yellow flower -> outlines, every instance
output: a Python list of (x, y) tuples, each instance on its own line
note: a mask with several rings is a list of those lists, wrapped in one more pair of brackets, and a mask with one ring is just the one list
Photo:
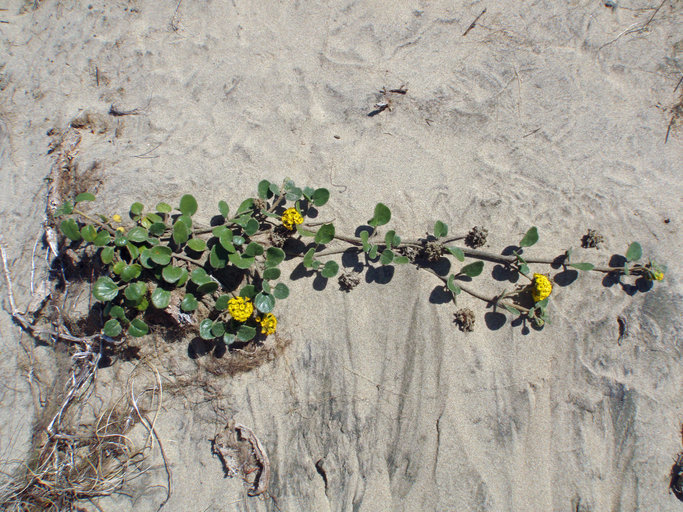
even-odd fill
[(241, 322), (245, 322), (252, 315), (254, 308), (249, 298), (239, 297), (229, 299), (228, 304), (228, 310), (230, 314), (236, 321)]
[(273, 314), (269, 313), (262, 318), (257, 316), (256, 321), (261, 324), (261, 329), (262, 334), (268, 335), (272, 334), (276, 331), (277, 321), (276, 317)]
[(289, 230), (295, 230), (295, 224), (299, 224), (303, 223), (303, 218), (299, 212), (294, 208), (289, 208), (283, 212), (282, 217), (282, 223), (285, 228)]
[(121, 226), (120, 226), (116, 228), (116, 230), (123, 233), (124, 231), (125, 233), (125, 228)]
[(116, 223), (120, 223), (122, 221), (122, 217), (120, 215), (116, 214), (112, 216), (112, 221)]
[(662, 281), (664, 277), (664, 273), (660, 271), (651, 271), (648, 277), (652, 280)]
[(550, 281), (546, 276), (541, 274), (535, 273), (531, 291), (534, 302), (539, 302), (545, 299), (551, 294), (552, 290), (552, 285)]

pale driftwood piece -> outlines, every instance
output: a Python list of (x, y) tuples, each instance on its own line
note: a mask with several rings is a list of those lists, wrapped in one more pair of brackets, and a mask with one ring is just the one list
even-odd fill
[(240, 436), (249, 441), (252, 447), (253, 452), (261, 468), (253, 487), (249, 492), (249, 496), (257, 496), (267, 492), (270, 476), (270, 467), (269, 460), (265, 451), (259, 440), (251, 429), (241, 424), (235, 424), (235, 429), (239, 431)]

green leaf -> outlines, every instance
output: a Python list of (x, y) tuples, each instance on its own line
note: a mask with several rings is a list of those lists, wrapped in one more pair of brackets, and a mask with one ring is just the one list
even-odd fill
[(223, 217), (227, 219), (229, 216), (229, 207), (228, 203), (221, 199), (218, 203), (218, 208), (220, 213)]
[(391, 217), (391, 212), (389, 208), (385, 205), (381, 203), (378, 203), (375, 208), (373, 218), (368, 221), (368, 225), (375, 227), (381, 226), (386, 224), (390, 221)]
[(274, 267), (280, 264), (285, 258), (285, 252), (281, 248), (273, 247), (269, 247), (266, 251), (266, 266), (270, 267)]
[(223, 322), (216, 320), (212, 325), (211, 329), (211, 333), (215, 337), (222, 337), (225, 333), (226, 332), (225, 325)]
[(163, 280), (167, 282), (172, 284), (177, 282), (181, 278), (183, 269), (169, 265), (164, 267), (162, 271), (162, 276)]
[(260, 198), (265, 200), (272, 196), (273, 194), (270, 190), (270, 182), (267, 180), (262, 180), (258, 185), (258, 195)]
[(164, 288), (157, 287), (152, 294), (151, 299), (153, 304), (155, 308), (160, 309), (165, 309), (169, 305), (171, 297), (171, 292), (163, 289)]
[(209, 319), (205, 319), (200, 323), (199, 328), (199, 333), (201, 338), (206, 340), (210, 340), (216, 337), (212, 334), (211, 330), (213, 326), (213, 321)]
[(115, 253), (115, 249), (112, 247), (105, 247), (100, 254), (101, 262), (107, 265), (111, 263), (112, 263)]
[(263, 279), (266, 280), (275, 280), (279, 278), (281, 274), (281, 272), (279, 268), (271, 267), (273, 268), (266, 268), (263, 273)]
[(140, 263), (144, 268), (149, 269), (153, 268), (154, 266), (152, 262), (150, 261), (151, 259), (151, 250), (147, 248), (145, 248), (140, 252), (139, 259)]
[(111, 318), (117, 318), (123, 320), (125, 320), (125, 313), (124, 309), (120, 306), (112, 306), (108, 313)]
[(207, 247), (206, 242), (202, 239), (196, 238), (192, 238), (187, 242), (187, 246), (192, 250), (198, 252), (203, 252), (206, 248)]
[(522, 239), (519, 243), (519, 247), (529, 247), (534, 245), (538, 241), (539, 237), (538, 232), (535, 226), (528, 230)]
[(143, 218), (148, 220), (150, 225), (154, 223), (163, 223), (163, 218), (160, 216), (154, 213), (149, 213)]
[(447, 287), (453, 294), (455, 296), (461, 293), (461, 288), (455, 284), (455, 275), (451, 274), (448, 279), (447, 282)]
[(313, 247), (308, 250), (304, 256), (303, 260), (303, 264), (305, 268), (312, 268), (317, 267), (314, 262), (314, 258), (315, 248)]
[(138, 302), (146, 294), (147, 290), (145, 283), (137, 281), (130, 284), (125, 288), (124, 293), (125, 297), (129, 300), (133, 302)]
[(219, 242), (222, 247), (229, 252), (232, 253), (236, 252), (236, 249), (232, 241), (234, 237), (231, 230), (227, 230), (222, 232), (219, 238)]
[(103, 247), (107, 245), (111, 240), (111, 236), (110, 235), (107, 231), (103, 230), (98, 232), (94, 240), (93, 241), (94, 245), (98, 247)]
[(316, 234), (316, 232), (308, 230), (307, 230), (300, 225), (296, 224), (295, 227), (296, 231), (303, 237), (314, 237)]
[(250, 211), (253, 206), (254, 202), (253, 198), (248, 198), (241, 203), (237, 210), (235, 214), (235, 216), (239, 216), (241, 214)]
[(218, 298), (215, 303), (215, 309), (219, 311), (224, 311), (227, 309), (229, 301), (231, 297), (228, 295), (224, 294), (219, 297)]
[[(332, 278), (337, 274), (339, 270), (339, 266), (337, 262), (333, 261), (327, 261), (323, 267), (321, 272), (322, 277), (327, 278)], [(278, 286), (279, 286), (283, 283), (279, 283)]]
[(197, 287), (197, 293), (201, 295), (209, 293), (211, 293), (217, 290), (219, 285), (218, 283), (212, 280), (209, 281)]
[(185, 268), (181, 268), (181, 276), (177, 282), (176, 284), (176, 288), (183, 287), (188, 280), (189, 278), (189, 273)]
[(97, 236), (97, 230), (94, 226), (90, 225), (86, 225), (81, 228), (80, 233), (82, 237), (85, 241), (90, 243), (94, 242)]
[(130, 212), (135, 218), (135, 216), (139, 216), (143, 213), (144, 206), (141, 202), (136, 202), (131, 205)]
[(444, 223), (442, 221), (438, 221), (435, 223), (434, 230), (434, 237), (439, 238), (447, 236), (448, 232), (448, 226)]
[(264, 253), (264, 250), (263, 246), (255, 242), (250, 242), (247, 246), (244, 251), (244, 254), (248, 256), (258, 256)]
[(133, 244), (129, 242), (126, 245), (126, 249), (127, 249), (130, 255), (131, 261), (135, 260), (138, 258), (139, 254), (139, 249)]
[(240, 246), (244, 244), (245, 242), (245, 241), (244, 237), (240, 236), (234, 236), (233, 239), (233, 244), (236, 246)]
[(224, 225), (219, 225), (221, 226), (217, 226), (212, 229), (212, 233), (215, 237), (220, 238), (220, 236), (226, 231), (230, 229), (228, 227)]
[(328, 202), (330, 195), (330, 191), (324, 188), (319, 188), (314, 191), (311, 197), (313, 204), (318, 207), (322, 206)]
[(229, 259), (232, 264), (241, 269), (248, 269), (254, 262), (254, 257), (241, 255), (238, 253), (229, 253)]
[(118, 247), (123, 247), (127, 245), (128, 241), (125, 235), (119, 231), (116, 231), (114, 242), (114, 244)]
[(273, 295), (261, 292), (255, 296), (254, 301), (254, 305), (260, 312), (265, 313), (269, 313), (273, 310), (275, 303), (275, 298)]
[(465, 258), (465, 256), (463, 250), (459, 248), (455, 247), (446, 247), (446, 250), (455, 257), (458, 261), (463, 262)]
[(189, 231), (190, 230), (192, 229), (193, 224), (191, 216), (182, 214), (184, 215), (177, 216), (176, 222), (181, 222), (185, 223)]
[(239, 296), (246, 298), (253, 299), (257, 293), (254, 285), (246, 285), (240, 289)]
[(195, 284), (199, 286), (208, 282), (212, 281), (205, 270), (202, 268), (196, 268), (191, 272), (190, 276), (190, 280)]
[(140, 276), (142, 268), (139, 264), (133, 264), (131, 265), (127, 265), (122, 271), (120, 276), (122, 281), (128, 282)]
[(368, 241), (370, 233), (364, 230), (360, 232), (360, 238), (362, 242), (363, 251), (367, 253), (371, 250), (371, 246)]
[(527, 264), (525, 263), (519, 266), (519, 273), (526, 275), (528, 275), (530, 271), (530, 270)]
[(172, 252), (170, 248), (166, 246), (156, 246), (151, 249), (150, 256), (152, 260), (157, 264), (163, 266), (170, 264)]
[(78, 241), (82, 239), (82, 237), (78, 225), (73, 219), (69, 218), (62, 221), (60, 225), (60, 229), (65, 236), (70, 239), (74, 241)]
[(507, 311), (516, 316), (518, 316), (522, 313), (519, 310), (507, 304), (501, 304)]
[(590, 263), (580, 262), (578, 263), (572, 263), (567, 266), (575, 268), (583, 271), (589, 271), (593, 269), (594, 265)]
[(170, 204), (163, 202), (161, 202), (157, 204), (156, 209), (158, 212), (167, 214), (171, 212), (172, 208)]
[(328, 243), (334, 239), (335, 229), (334, 225), (331, 223), (327, 224), (323, 224), (319, 229), (315, 237), (315, 242), (318, 244), (323, 244), (323, 245)]
[(277, 184), (273, 183), (271, 183), (269, 188), (274, 195), (278, 195), (280, 192), (280, 188)]
[(280, 299), (284, 299), (288, 297), (289, 295), (289, 289), (286, 285), (282, 283), (278, 283), (274, 288), (272, 292), (275, 298)]
[(187, 225), (183, 221), (177, 220), (173, 227), (173, 239), (175, 243), (179, 245), (183, 244), (188, 241), (189, 235), (189, 231)]
[(264, 291), (266, 293), (271, 293), (271, 287), (269, 282), (264, 280), (261, 284), (262, 286), (262, 291)]
[(77, 203), (87, 201), (93, 201), (96, 199), (94, 194), (87, 192), (79, 194), (75, 197), (74, 202)]
[(380, 264), (383, 265), (388, 265), (392, 263), (395, 256), (393, 252), (389, 249), (385, 249), (381, 254), (380, 259)]
[(120, 335), (122, 331), (122, 327), (118, 320), (112, 318), (105, 323), (103, 329), (103, 334), (112, 338), (116, 337)]
[(391, 249), (393, 244), (394, 244), (395, 232), (394, 230), (391, 230), (386, 233), (385, 238), (385, 243), (387, 247), (387, 249)]
[(197, 212), (198, 206), (196, 199), (190, 194), (186, 194), (181, 197), (179, 208), (180, 212), (184, 215), (192, 216)]
[(393, 262), (395, 264), (403, 264), (410, 263), (410, 259), (408, 257), (404, 256), (395, 256)]
[(228, 258), (228, 253), (222, 247), (218, 245), (214, 245), (211, 250), (209, 257), (209, 262), (211, 266), (215, 269), (220, 269), (225, 268)]
[(235, 340), (236, 336), (235, 334), (230, 332), (226, 332), (223, 336), (223, 340), (226, 345), (228, 345), (232, 344)]
[(116, 275), (120, 275), (124, 268), (125, 268), (126, 264), (124, 261), (116, 261), (111, 267), (112, 273), (113, 271)]
[(70, 201), (66, 201), (61, 205), (54, 211), (54, 215), (55, 217), (59, 217), (63, 215), (68, 215), (72, 213), (73, 211), (73, 205)]
[(128, 231), (127, 236), (128, 240), (133, 241), (131, 242), (141, 243), (146, 241), (148, 237), (148, 233), (146, 229), (138, 226), (139, 227), (135, 227)]
[(149, 228), (149, 233), (154, 236), (162, 236), (166, 229), (166, 225), (162, 222), (158, 222), (160, 223), (153, 223)]
[(93, 290), (93, 296), (98, 300), (102, 302), (106, 302), (114, 300), (117, 297), (119, 290), (115, 282), (111, 278), (107, 277), (100, 277), (94, 285)]
[(191, 312), (195, 310), (198, 306), (198, 302), (194, 295), (190, 293), (187, 293), (181, 302), (180, 307), (182, 311), (187, 312)]
[(631, 262), (639, 260), (642, 256), (642, 247), (638, 242), (634, 242), (629, 245), (626, 255), (627, 261)]
[(246, 342), (254, 338), (256, 334), (256, 328), (245, 325), (241, 325), (236, 334), (236, 338), (240, 341)]
[(135, 337), (140, 337), (144, 336), (149, 333), (149, 328), (145, 322), (138, 318), (134, 318), (131, 322), (130, 326), (128, 328), (128, 335)]
[(297, 201), (302, 197), (303, 193), (301, 189), (297, 187), (293, 186), (288, 189), (285, 195), (286, 199), (293, 202)]
[(460, 271), (460, 273), (470, 277), (475, 277), (481, 274), (483, 270), (484, 265), (484, 261), (477, 261), (467, 265), (463, 267)]
[(307, 200), (312, 202), (312, 196), (315, 191), (312, 187), (307, 186), (305, 187), (304, 187), (302, 193), (303, 191), (304, 198), (308, 199)]
[(373, 244), (368, 252), (368, 258), (372, 260), (373, 259), (377, 258), (378, 252), (378, 246)]
[(255, 234), (259, 230), (260, 226), (259, 222), (255, 219), (254, 218), (250, 218), (247, 222), (243, 229), (245, 233), (249, 236), (251, 236)]

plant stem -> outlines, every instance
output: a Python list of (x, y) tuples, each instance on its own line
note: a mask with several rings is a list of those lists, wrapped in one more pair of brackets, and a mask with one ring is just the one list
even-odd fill
[(106, 230), (111, 234), (115, 236), (116, 235), (116, 231), (108, 225), (104, 223), (97, 219), (91, 217), (85, 213), (75, 208), (74, 207), (73, 212), (94, 223), (98, 225)]

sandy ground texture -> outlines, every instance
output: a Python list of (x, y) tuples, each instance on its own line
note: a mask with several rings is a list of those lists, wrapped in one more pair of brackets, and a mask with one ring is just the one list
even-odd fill
[[(453, 323), (453, 305), (439, 303), (434, 277), (403, 265), (392, 273), (376, 273), (347, 295), (332, 281), (317, 287), (309, 277), (291, 281), (292, 296), (278, 307), (280, 337), (291, 342), (279, 357), (253, 371), (233, 377), (206, 372), (215, 361), (185, 339), (169, 340), (154, 335), (137, 342), (160, 372), (166, 389), (156, 427), (171, 473), (172, 493), (165, 511), (679, 511), (683, 505), (669, 490), (670, 469), (682, 443), (683, 397), (681, 250), (681, 100), (683, 4), (677, 0), (573, 1), (264, 2), (236, 0), (8, 1), (0, 6), (0, 237), (8, 256), (18, 303), (28, 303), (32, 254), (42, 232), (48, 175), (57, 157), (49, 145), (71, 125), (82, 138), (71, 156), (80, 181), (98, 192), (97, 209), (108, 215), (126, 212), (133, 201), (174, 203), (189, 191), (200, 200), (199, 218), (208, 222), (222, 198), (234, 208), (263, 178), (331, 189), (332, 197), (320, 214), (348, 234), (368, 219), (378, 200), (392, 208), (392, 227), (405, 236), (422, 236), (440, 218), (457, 234), (483, 224), (490, 232), (486, 250), (501, 251), (535, 224), (541, 240), (529, 253), (553, 256), (579, 244), (588, 227), (598, 230), (606, 240), (600, 249), (575, 249), (582, 260), (604, 264), (637, 239), (647, 255), (668, 265), (667, 278), (648, 293), (630, 294), (619, 286), (604, 286), (601, 275), (583, 274), (571, 286), (555, 286), (551, 303), (553, 325), (530, 333), (499, 318), (481, 302), (464, 295), (459, 301), (478, 315), (474, 333), (461, 333)], [(28, 456), (44, 390), (60, 385), (56, 350), (30, 342), (4, 311), (0, 316), (1, 371), (0, 450), (4, 472), (14, 471)], [(226, 477), (210, 443), (230, 419), (250, 427), (259, 437), (272, 463), (269, 497), (249, 497), (241, 480)], [(146, 472), (127, 482), (121, 494), (99, 500), (102, 511), (155, 511), (166, 495), (167, 476), (156, 444)], [(100, 369), (95, 397), (124, 392), (135, 360)], [(392, 108), (371, 116), (382, 89), (404, 86), (407, 94), (391, 94)], [(490, 294), (503, 289), (490, 262), (476, 282)], [(37, 244), (35, 280), (46, 277), (45, 248)]]

